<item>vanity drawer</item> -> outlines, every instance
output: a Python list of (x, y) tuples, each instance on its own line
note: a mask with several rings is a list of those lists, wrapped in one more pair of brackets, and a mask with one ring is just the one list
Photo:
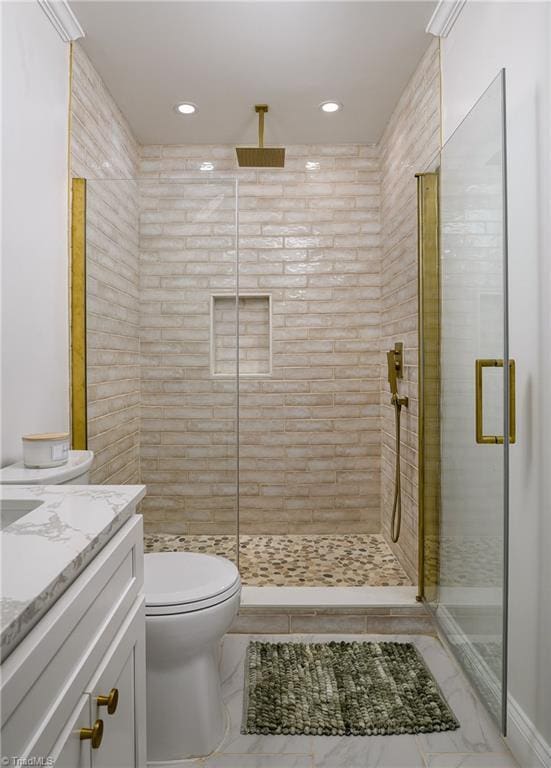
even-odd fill
[(24, 756), (33, 753), (33, 748), (40, 740), (45, 728), (50, 732), (60, 732), (69, 718), (93, 673), (100, 664), (109, 646), (141, 591), (143, 583), (143, 540), (141, 516), (135, 515), (115, 535), (2, 665), (2, 738), (4, 754)]

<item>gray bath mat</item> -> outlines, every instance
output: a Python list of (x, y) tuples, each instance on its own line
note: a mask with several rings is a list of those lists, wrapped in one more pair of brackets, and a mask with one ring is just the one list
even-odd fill
[(242, 734), (380, 735), (409, 734), (457, 729), (459, 724), (441, 694), (438, 686), (413, 644), (391, 642), (268, 643), (251, 641), (248, 648), (245, 670), (245, 695)]

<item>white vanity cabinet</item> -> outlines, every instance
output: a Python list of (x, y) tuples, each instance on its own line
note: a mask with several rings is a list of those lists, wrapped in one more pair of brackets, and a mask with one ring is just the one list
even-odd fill
[(36, 765), (51, 765), (57, 768), (142, 768), (146, 762), (145, 737), (145, 617), (143, 591), (143, 541), (141, 516), (134, 514), (124, 524), (5, 660), (1, 669), (2, 765), (17, 765), (24, 761)]

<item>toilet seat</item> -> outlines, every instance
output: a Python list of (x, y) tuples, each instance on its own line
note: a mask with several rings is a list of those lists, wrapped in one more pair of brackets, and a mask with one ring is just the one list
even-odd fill
[(234, 596), (240, 590), (241, 584), (238, 570), (232, 562), (224, 558), (212, 555), (188, 552), (163, 552), (145, 554), (144, 579), (144, 586), (147, 616), (184, 614), (199, 611), (222, 603)]

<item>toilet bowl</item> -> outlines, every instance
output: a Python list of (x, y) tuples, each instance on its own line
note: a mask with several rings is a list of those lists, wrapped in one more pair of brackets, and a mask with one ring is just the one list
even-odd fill
[(219, 669), (219, 655), (220, 641), (231, 625), (239, 608), (241, 584), (238, 570), (230, 560), (216, 556), (185, 552), (164, 552), (145, 554), (147, 705), (147, 763), (164, 763), (204, 756), (213, 752), (223, 739), (226, 725)]

